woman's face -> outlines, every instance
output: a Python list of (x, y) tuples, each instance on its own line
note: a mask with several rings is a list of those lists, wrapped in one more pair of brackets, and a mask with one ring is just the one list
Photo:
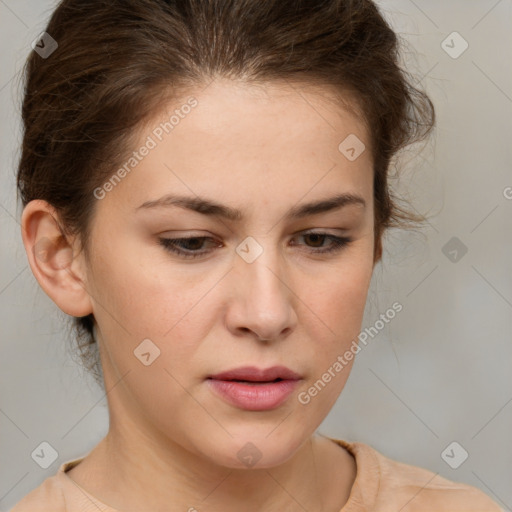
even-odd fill
[[(86, 267), (86, 287), (97, 323), (112, 431), (129, 437), (131, 431), (163, 446), (179, 446), (214, 463), (230, 467), (258, 466), (269, 467), (285, 462), (310, 437), (328, 413), (345, 384), (353, 361), (342, 358), (359, 334), (374, 262), (373, 189), (372, 162), (366, 132), (362, 122), (317, 93), (329, 90), (299, 88), (277, 83), (258, 87), (219, 80), (193, 94), (196, 101), (187, 102), (188, 95), (170, 105), (142, 131), (134, 157), (113, 185), (97, 190), (97, 209), (92, 223), (91, 258)], [(295, 374), (295, 381), (281, 371), (266, 375), (230, 375), (241, 380), (271, 380), (281, 375), (282, 383), (250, 384), (209, 377), (246, 366), (262, 370), (282, 365)], [(361, 198), (354, 202), (322, 204), (346, 194)], [(161, 239), (193, 238), (186, 241), (161, 243)], [(337, 238), (351, 240), (339, 248)]]

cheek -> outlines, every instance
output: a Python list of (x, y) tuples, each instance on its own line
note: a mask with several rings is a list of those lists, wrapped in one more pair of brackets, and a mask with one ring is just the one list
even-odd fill
[(190, 279), (191, 272), (169, 264), (169, 260), (164, 251), (146, 242), (142, 243), (133, 235), (121, 235), (96, 253), (93, 267), (94, 293), (93, 299), (97, 299), (96, 308), (99, 314), (104, 316), (107, 323), (117, 324), (118, 329), (124, 329), (136, 338), (162, 338), (174, 328), (199, 301), (204, 283)]
[(312, 372), (308, 380), (305, 398), (314, 402), (319, 414), (327, 414), (339, 395), (348, 378), (358, 350), (357, 345), (363, 319), (368, 290), (373, 268), (371, 259), (355, 252), (328, 271), (328, 276), (318, 276), (314, 286), (304, 286), (304, 290), (311, 290), (304, 301), (316, 315), (309, 315), (308, 339), (312, 350), (310, 359)]
[(372, 265), (355, 262), (346, 262), (346, 264), (341, 264), (329, 270), (328, 274), (316, 280), (313, 286), (309, 283), (303, 290), (309, 290), (307, 303), (330, 328), (337, 336), (338, 344), (341, 336), (345, 341), (348, 335), (357, 335), (361, 325), (372, 273)]
[[(120, 376), (130, 370), (129, 380), (134, 384), (131, 393), (141, 399), (150, 395), (150, 402), (164, 398), (168, 403), (185, 398), (178, 383), (185, 385), (196, 375), (189, 370), (194, 367), (201, 376), (205, 365), (201, 358), (200, 345), (206, 338), (213, 322), (218, 321), (219, 314), (218, 307), (219, 300), (214, 301), (216, 284), (223, 274), (215, 271), (199, 274), (180, 270), (168, 264), (140, 266), (135, 258), (110, 267), (108, 272), (103, 272), (101, 300), (108, 305), (108, 312), (99, 306), (97, 319), (108, 345), (110, 360)], [(144, 367), (144, 356), (152, 362)]]
[(362, 322), (371, 272), (359, 266), (347, 267), (323, 284), (314, 294), (308, 295), (306, 302), (317, 315), (310, 316), (308, 332), (309, 346), (303, 348), (302, 353), (309, 353), (310, 375), (296, 397), (304, 413), (316, 418), (324, 418), (330, 411), (343, 389), (349, 377), (358, 349), (357, 344)]

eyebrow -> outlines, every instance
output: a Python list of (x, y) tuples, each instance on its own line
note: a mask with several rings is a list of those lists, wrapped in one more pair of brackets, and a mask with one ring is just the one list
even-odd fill
[[(174, 206), (186, 209), (205, 215), (223, 218), (230, 221), (240, 221), (244, 218), (242, 211), (202, 197), (196, 197), (180, 196), (169, 194), (158, 199), (145, 202), (135, 209), (137, 211), (141, 209), (146, 210), (155, 208), (172, 207)], [(365, 208), (366, 204), (365, 200), (360, 195), (349, 193), (344, 193), (324, 199), (315, 201), (300, 205), (295, 206), (289, 210), (285, 216), (286, 220), (296, 219), (337, 210), (349, 205), (359, 205)]]

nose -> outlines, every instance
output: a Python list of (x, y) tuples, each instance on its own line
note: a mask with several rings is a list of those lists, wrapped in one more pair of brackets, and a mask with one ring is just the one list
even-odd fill
[(279, 256), (277, 250), (272, 250), (268, 245), (258, 241), (263, 248), (263, 252), (251, 263), (236, 255), (233, 269), (231, 273), (231, 288), (233, 292), (226, 319), (228, 327), (235, 336), (239, 336), (243, 333), (251, 333), (260, 340), (277, 341), (292, 332), (297, 322), (296, 308), (297, 298), (297, 293), (292, 289), (285, 263)]

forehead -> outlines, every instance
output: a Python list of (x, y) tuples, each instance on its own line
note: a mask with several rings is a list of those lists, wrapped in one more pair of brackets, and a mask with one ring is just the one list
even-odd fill
[[(350, 160), (344, 152), (343, 142), (356, 140), (369, 149), (369, 142), (363, 120), (357, 113), (355, 104), (348, 101), (346, 110), (329, 87), (324, 87), (284, 82), (248, 84), (226, 80), (216, 80), (201, 88), (191, 89), (168, 103), (147, 123), (140, 129), (134, 149), (141, 148), (151, 140), (151, 149), (137, 164), (114, 194), (120, 194), (121, 187), (129, 195), (131, 202), (155, 199), (155, 194), (174, 193), (231, 199), (239, 206), (248, 201), (262, 199), (268, 204), (286, 196), (297, 201), (314, 189), (326, 192), (361, 192), (371, 186), (371, 156), (369, 150), (363, 150), (357, 159)], [(190, 97), (196, 102), (192, 108), (183, 106), (192, 104)]]
[[(361, 138), (367, 138), (366, 128), (356, 96), (350, 92), (341, 92), (332, 86), (284, 80), (278, 80), (270, 82), (253, 83), (217, 78), (205, 86), (194, 89), (172, 103), (171, 108), (184, 103), (192, 94), (197, 98), (200, 108), (194, 111), (200, 114), (195, 116), (196, 128), (202, 128), (206, 134), (207, 129), (218, 129), (219, 136), (233, 128), (240, 133), (243, 128), (251, 128), (266, 127), (265, 131), (252, 131), (255, 143), (267, 133), (274, 133), (280, 131), (291, 136), (316, 126), (324, 133), (339, 130), (340, 123), (359, 132)], [(164, 108), (161, 113), (162, 120), (168, 117), (169, 110)], [(188, 124), (194, 127), (194, 117)]]
[[(206, 84), (181, 89), (172, 100), (162, 104), (161, 108), (138, 130), (140, 139), (156, 129), (157, 144), (162, 138), (184, 139), (192, 133), (204, 143), (211, 141), (215, 144), (221, 143), (221, 150), (228, 146), (232, 149), (238, 144), (242, 151), (259, 145), (277, 153), (276, 145), (286, 142), (299, 142), (307, 136), (307, 143), (303, 149), (313, 148), (318, 145), (329, 146), (335, 145), (350, 133), (356, 134), (369, 147), (370, 139), (358, 97), (350, 91), (340, 91), (331, 85), (305, 82), (293, 82), (281, 79), (270, 82), (246, 82), (221, 78), (217, 78)], [(194, 107), (189, 107), (193, 98)]]

